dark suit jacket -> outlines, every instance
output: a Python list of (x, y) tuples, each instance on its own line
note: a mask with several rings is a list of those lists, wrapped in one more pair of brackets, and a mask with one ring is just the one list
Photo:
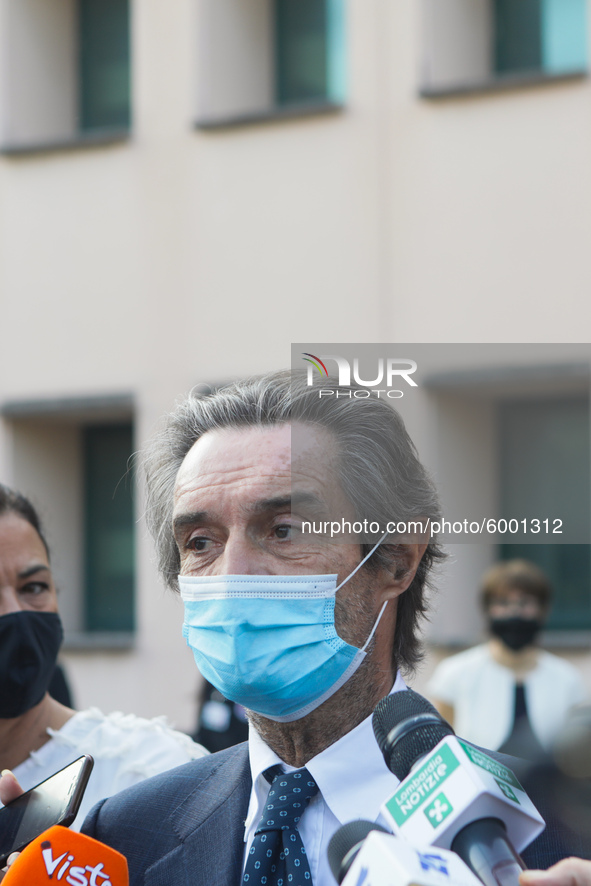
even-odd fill
[[(153, 777), (98, 804), (88, 816), (82, 829), (84, 833), (115, 848), (127, 857), (130, 873), (130, 886), (240, 886), (244, 844), (244, 823), (247, 813), (251, 787), (248, 747), (245, 743)], [(545, 868), (567, 855), (588, 856), (588, 842), (568, 832), (555, 821), (522, 855), (530, 868)], [(544, 784), (528, 785), (530, 795), (542, 814), (552, 806), (552, 798), (544, 797)], [(514, 758), (487, 752), (518, 772), (519, 764)]]

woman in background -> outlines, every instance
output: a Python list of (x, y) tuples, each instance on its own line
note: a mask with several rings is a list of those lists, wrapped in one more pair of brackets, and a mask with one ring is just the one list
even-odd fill
[(185, 735), (169, 728), (161, 718), (150, 720), (119, 713), (105, 715), (96, 709), (78, 712), (59, 703), (48, 692), (63, 634), (47, 542), (37, 513), (28, 499), (0, 484), (0, 770), (11, 770), (25, 791), (85, 753), (91, 754), (96, 761), (74, 827), (79, 828), (86, 814), (96, 802), (148, 777), (208, 753)]
[(446, 659), (437, 667), (428, 685), (428, 693), (442, 715), (451, 723), (458, 734), (467, 740), (491, 749), (530, 759), (538, 757), (549, 751), (571, 708), (583, 700), (585, 693), (584, 684), (577, 670), (565, 660), (544, 651), (537, 645), (537, 638), (547, 618), (551, 600), (551, 587), (544, 573), (534, 565), (521, 559), (496, 564), (483, 577), (481, 600), (490, 636), (488, 642)]

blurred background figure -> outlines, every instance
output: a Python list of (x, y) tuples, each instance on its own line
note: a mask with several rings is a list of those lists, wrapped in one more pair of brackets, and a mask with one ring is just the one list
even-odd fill
[(441, 713), (461, 736), (477, 744), (529, 759), (540, 758), (549, 751), (573, 706), (582, 701), (585, 695), (583, 682), (577, 670), (566, 661), (539, 648), (536, 641), (548, 615), (551, 598), (551, 587), (545, 575), (539, 568), (524, 560), (511, 560), (494, 566), (482, 577), (481, 600), (490, 636), (488, 642), (446, 659), (437, 667), (428, 685), (428, 692)]
[(79, 827), (86, 814), (97, 801), (141, 780), (205, 754), (205, 749), (193, 743), (187, 736), (168, 727), (162, 718), (149, 720), (119, 713), (104, 715), (97, 709), (77, 712), (51, 697), (48, 690), (63, 637), (47, 542), (37, 513), (28, 499), (0, 484), (0, 770), (11, 769), (25, 791), (85, 753), (94, 756), (95, 765), (74, 827)]
[(244, 707), (227, 699), (207, 681), (204, 680), (203, 688), (200, 694), (198, 724), (193, 739), (212, 753), (248, 740), (248, 724)]

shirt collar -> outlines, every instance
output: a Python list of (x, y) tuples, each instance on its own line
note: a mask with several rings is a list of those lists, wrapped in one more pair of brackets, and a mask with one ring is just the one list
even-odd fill
[[(387, 768), (373, 733), (371, 714), (347, 734), (307, 762), (306, 767), (314, 779), (325, 802), (340, 823), (345, 823), (351, 819), (352, 797), (354, 801), (355, 818), (375, 820), (384, 801), (390, 797), (400, 782)], [(251, 726), (249, 733), (249, 749), (251, 773), (254, 787), (247, 823), (260, 818), (268, 790), (268, 785), (262, 773), (270, 766), (281, 763), (286, 771), (294, 771), (292, 767), (282, 761)], [(407, 688), (399, 673), (390, 694)]]

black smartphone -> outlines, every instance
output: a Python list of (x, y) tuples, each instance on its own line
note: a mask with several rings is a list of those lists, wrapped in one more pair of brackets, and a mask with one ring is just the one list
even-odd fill
[(0, 809), (0, 867), (4, 866), (8, 857), (12, 852), (21, 850), (44, 831), (54, 825), (68, 826), (74, 821), (94, 763), (93, 757), (84, 755)]

